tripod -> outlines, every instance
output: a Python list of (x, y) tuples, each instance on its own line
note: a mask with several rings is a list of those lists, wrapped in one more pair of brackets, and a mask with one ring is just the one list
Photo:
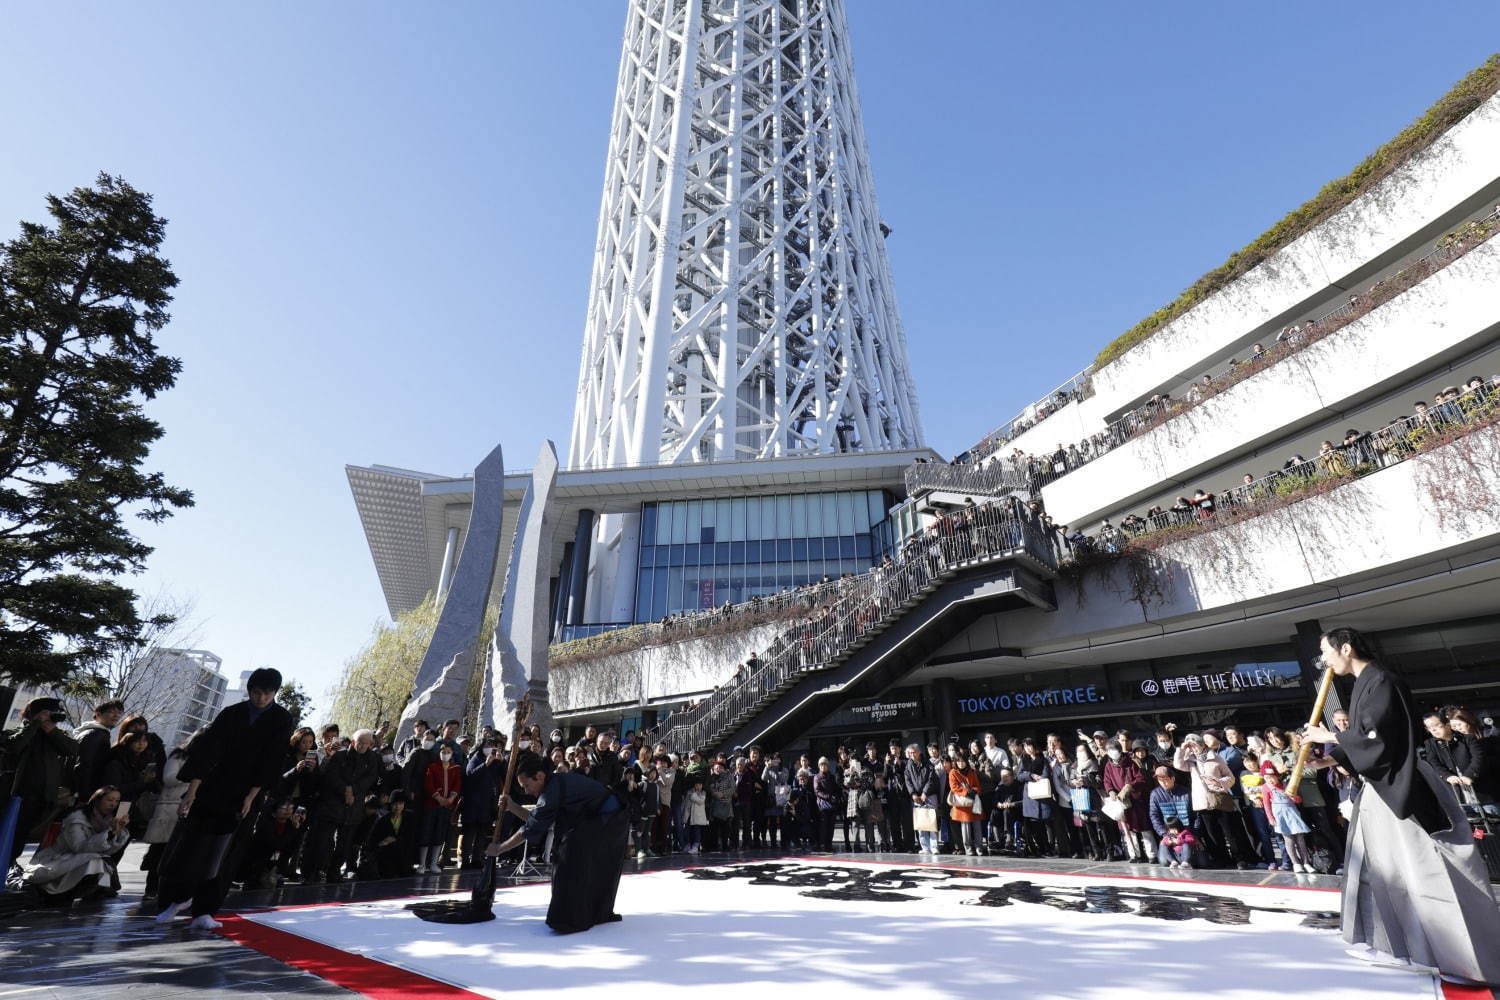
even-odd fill
[[(535, 861), (531, 856), (529, 842), (523, 842), (522, 855), (510, 874), (510, 878), (518, 878), (524, 876), (549, 876), (552, 865)], [(541, 854), (542, 858), (549, 856), (553, 840), (553, 831), (549, 831)], [(535, 805), (522, 806), (529, 811), (534, 811)]]

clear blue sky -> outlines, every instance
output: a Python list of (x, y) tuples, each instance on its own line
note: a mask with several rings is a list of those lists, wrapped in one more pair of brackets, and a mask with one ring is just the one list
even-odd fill
[[(168, 432), (150, 461), (197, 495), (197, 507), (143, 534), (158, 548), (138, 586), (197, 598), (203, 644), (226, 658), (227, 673), (267, 663), (304, 682), (319, 701), (385, 608), (343, 474), (343, 463), (381, 463), (461, 475), (500, 440), (514, 466), (528, 466), (544, 436), (566, 451), (624, 5), (610, 0), (445, 3), (8, 3), (0, 16), (0, 236), (43, 214), (43, 198), (112, 171), (156, 195), (181, 288), (161, 346), (185, 361), (180, 386), (151, 407)], [(950, 455), (1086, 364), (1104, 344), (1392, 136), (1497, 46), (1500, 11), (1492, 2), (1258, 5), (847, 1), (877, 189), (930, 445)]]

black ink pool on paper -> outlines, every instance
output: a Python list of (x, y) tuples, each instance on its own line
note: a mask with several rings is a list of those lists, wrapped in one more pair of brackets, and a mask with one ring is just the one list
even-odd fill
[(1253, 912), (1300, 914), (1302, 927), (1337, 929), (1340, 917), (1333, 912), (1247, 904), (1239, 899), (1192, 890), (1090, 885), (1077, 887), (1041, 886), (1025, 880), (1011, 881), (995, 887), (952, 883), (997, 879), (994, 873), (935, 868), (895, 868), (880, 870), (786, 863), (763, 863), (721, 868), (690, 869), (685, 873), (693, 879), (709, 881), (747, 880), (750, 885), (769, 885), (800, 889), (799, 895), (815, 898), (856, 901), (899, 902), (922, 898), (904, 891), (926, 885), (945, 890), (978, 894), (965, 904), (998, 907), (1018, 902), (1045, 905), (1066, 911), (1100, 913), (1131, 913), (1146, 918), (1177, 921), (1200, 919), (1220, 925), (1248, 925)]

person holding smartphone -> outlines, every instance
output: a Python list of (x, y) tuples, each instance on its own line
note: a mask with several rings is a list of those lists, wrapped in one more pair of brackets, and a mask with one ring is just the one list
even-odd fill
[(122, 851), (129, 842), (129, 804), (122, 801), (119, 789), (106, 784), (97, 789), (85, 805), (68, 813), (56, 841), (48, 847), (38, 850), (25, 870), (25, 881), (41, 893), (46, 906), (65, 906), (75, 899), (108, 899), (117, 895), (120, 884), (114, 863), (110, 859)]

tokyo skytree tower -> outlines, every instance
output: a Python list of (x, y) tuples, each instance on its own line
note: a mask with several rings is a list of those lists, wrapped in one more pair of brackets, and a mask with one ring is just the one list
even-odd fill
[(869, 168), (842, 0), (630, 0), (617, 86), (570, 451), (571, 468), (720, 461), (919, 447), (923, 437)]

